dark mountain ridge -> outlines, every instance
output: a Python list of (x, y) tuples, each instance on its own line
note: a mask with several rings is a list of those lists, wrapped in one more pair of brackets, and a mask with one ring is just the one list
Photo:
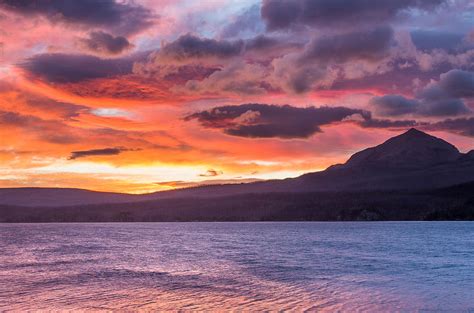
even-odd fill
[(364, 169), (379, 168), (410, 169), (420, 169), (436, 165), (457, 161), (462, 155), (456, 147), (445, 141), (412, 128), (404, 134), (390, 139), (378, 146), (366, 149), (354, 154), (350, 158), (344, 165), (345, 168), (366, 168)]

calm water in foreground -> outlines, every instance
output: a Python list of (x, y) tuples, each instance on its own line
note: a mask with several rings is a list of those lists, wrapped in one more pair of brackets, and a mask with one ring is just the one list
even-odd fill
[(212, 309), (216, 310), (235, 309), (251, 310), (268, 309), (367, 311), (455, 311), (474, 312), (474, 222), (394, 222), (390, 223), (157, 223), (113, 224), (0, 224), (0, 310), (71, 310), (78, 309), (95, 310)]

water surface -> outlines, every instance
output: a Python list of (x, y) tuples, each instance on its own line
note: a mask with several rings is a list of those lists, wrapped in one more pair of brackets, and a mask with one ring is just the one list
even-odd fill
[(159, 309), (218, 310), (235, 309), (252, 310), (273, 309), (335, 311), (455, 311), (474, 312), (474, 222), (444, 222), (310, 223), (287, 222), (281, 223), (165, 223), (53, 224), (0, 224), (0, 310), (112, 310), (150, 310)]

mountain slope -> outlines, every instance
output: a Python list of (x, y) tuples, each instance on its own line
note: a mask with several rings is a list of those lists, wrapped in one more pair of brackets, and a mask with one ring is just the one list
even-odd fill
[(467, 182), (474, 180), (474, 155), (472, 151), (466, 154), (460, 153), (456, 147), (441, 139), (415, 129), (410, 130), (398, 136), (391, 138), (378, 146), (369, 148), (352, 155), (346, 163), (333, 166), (322, 172), (306, 174), (296, 179), (301, 189), (312, 188), (322, 190), (375, 190), (398, 189), (422, 189), (439, 188)]
[(412, 169), (418, 169), (440, 164), (454, 161), (460, 158), (461, 154), (456, 147), (443, 140), (412, 128), (404, 134), (390, 139), (378, 146), (364, 150), (355, 154), (346, 162), (345, 167), (381, 168)]

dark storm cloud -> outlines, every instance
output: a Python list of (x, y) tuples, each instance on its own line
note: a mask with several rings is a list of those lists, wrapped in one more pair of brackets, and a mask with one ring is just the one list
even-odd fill
[(430, 117), (435, 116), (455, 116), (468, 114), (472, 112), (462, 99), (474, 97), (474, 73), (460, 70), (451, 70), (441, 75), (439, 81), (430, 83), (412, 99), (399, 95), (387, 95), (380, 97), (374, 97), (370, 102), (377, 114), (383, 116), (398, 116), (406, 114), (412, 114)]
[(390, 21), (402, 11), (409, 8), (431, 9), (445, 2), (445, 0), (387, 0), (383, 1), (363, 0), (264, 0), (261, 9), (261, 15), (266, 24), (268, 30), (286, 29), (299, 26), (333, 27), (338, 26), (351, 27), (354, 25), (369, 24)]
[(133, 58), (109, 59), (102, 59), (97, 57), (86, 55), (50, 54), (40, 54), (32, 57), (19, 66), (31, 74), (42, 78), (48, 81), (62, 83), (77, 82), (89, 79), (99, 78), (127, 74), (132, 72)]
[(453, 52), (459, 48), (463, 43), (464, 34), (429, 30), (430, 31), (422, 30), (417, 30), (410, 33), (412, 41), (415, 44), (416, 48), (422, 51), (431, 51), (437, 49), (441, 49)]
[(262, 35), (260, 35), (246, 41), (246, 50), (264, 50), (272, 48), (277, 46), (281, 43), (277, 39)]
[(92, 52), (100, 54), (109, 55), (116, 55), (121, 53), (129, 49), (133, 46), (125, 37), (121, 36), (116, 37), (108, 33), (101, 31), (98, 31), (89, 33), (89, 38), (84, 38), (79, 40), (80, 45), (85, 49)]
[(342, 121), (346, 118), (356, 114), (363, 116), (367, 116), (368, 112), (362, 110), (343, 107), (313, 107), (301, 108), (288, 105), (281, 106), (264, 104), (245, 104), (236, 106), (223, 106), (192, 114), (186, 117), (185, 120), (198, 120), (203, 127), (222, 129), (225, 133), (235, 136), (257, 138), (270, 138), (274, 137), (285, 138), (305, 138), (309, 137), (315, 133), (321, 132), (320, 126)]
[(114, 148), (93, 149), (89, 150), (77, 151), (73, 151), (68, 159), (72, 160), (85, 157), (94, 156), (108, 156), (117, 155), (123, 152), (127, 151), (131, 151), (131, 149), (129, 149), (122, 147), (112, 147)]
[(240, 55), (243, 49), (244, 43), (242, 40), (232, 41), (201, 38), (191, 34), (187, 34), (181, 36), (176, 40), (164, 46), (159, 52), (160, 55), (166, 58), (181, 60), (206, 58), (228, 58)]
[(299, 20), (302, 13), (303, 3), (298, 1), (288, 0), (273, 1), (265, 0), (262, 5), (261, 12), (261, 16), (265, 22), (268, 29), (272, 30), (288, 28), (294, 24), (298, 24), (298, 20)]
[(412, 99), (408, 99), (400, 95), (386, 95), (372, 98), (370, 102), (373, 107), (374, 107), (377, 114), (383, 116), (396, 116), (413, 113), (417, 111), (419, 104), (417, 100)]
[(277, 54), (281, 53), (284, 54), (284, 51), (289, 51), (289, 48), (293, 50), (302, 48), (303, 44), (295, 42), (288, 41), (284, 39), (266, 36), (264, 35), (259, 35), (249, 39), (245, 41), (245, 52), (264, 52), (266, 56), (273, 54)]
[(458, 69), (454, 69), (446, 73), (440, 75), (440, 80), (438, 84), (440, 88), (452, 96), (462, 98), (474, 97), (474, 72), (460, 70)]
[(474, 137), (474, 116), (469, 118), (449, 119), (432, 124), (427, 127), (428, 130), (435, 130), (446, 131), (470, 137)]
[(440, 75), (439, 82), (431, 83), (416, 96), (421, 99), (420, 112), (421, 115), (436, 116), (452, 116), (466, 114), (471, 112), (462, 99), (474, 97), (474, 73), (466, 71), (454, 69)]
[(469, 109), (461, 99), (452, 98), (448, 99), (426, 100), (422, 100), (417, 113), (422, 116), (453, 116), (462, 115), (470, 113)]
[(424, 98), (418, 99), (410, 99), (400, 95), (387, 95), (379, 97), (375, 97), (371, 99), (370, 104), (373, 106), (376, 113), (381, 116), (399, 116), (407, 114), (413, 114), (419, 116), (433, 117), (434, 116), (456, 116), (470, 113), (469, 109), (461, 99), (453, 98), (444, 98), (444, 96), (425, 97), (428, 95), (425, 93)]
[(62, 22), (90, 27), (100, 27), (108, 29), (113, 29), (115, 33), (122, 34), (132, 34), (144, 29), (152, 24), (155, 17), (150, 10), (140, 5), (135, 4), (133, 1), (118, 2), (114, 0), (0, 0), (0, 8), (15, 12), (19, 14), (30, 16), (39, 15), (43, 16), (54, 22)]
[(377, 59), (384, 56), (389, 49), (393, 39), (393, 30), (389, 27), (379, 27), (369, 31), (354, 32), (343, 34), (322, 37), (312, 42), (306, 47), (305, 51), (301, 57), (301, 61), (311, 61), (315, 60), (323, 62), (333, 61), (338, 62), (344, 62), (353, 59), (361, 60), (362, 59), (368, 60)]

